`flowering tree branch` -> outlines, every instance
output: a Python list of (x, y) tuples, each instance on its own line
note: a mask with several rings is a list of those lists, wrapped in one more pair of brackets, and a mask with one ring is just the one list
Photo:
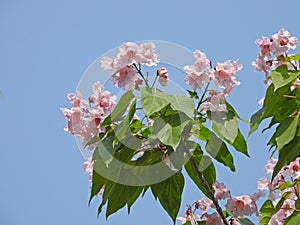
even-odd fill
[(229, 224), (226, 218), (223, 213), (222, 209), (219, 204), (217, 199), (215, 198), (214, 194), (204, 176), (200, 170), (199, 171), (199, 166), (198, 166), (196, 161), (194, 157), (193, 157), (188, 149), (185, 149), (185, 152), (191, 163), (192, 164), (195, 171), (199, 179), (207, 191), (208, 194), (210, 199), (214, 202), (213, 203), (215, 206), (218, 213), (222, 219), (222, 220), (225, 225), (229, 225)]

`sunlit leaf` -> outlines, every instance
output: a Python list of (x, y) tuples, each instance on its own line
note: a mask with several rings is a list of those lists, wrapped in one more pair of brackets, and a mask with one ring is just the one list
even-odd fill
[(260, 213), (261, 215), (259, 219), (260, 225), (268, 225), (270, 220), (274, 213), (275, 209), (271, 200), (269, 200), (269, 199), (265, 201), (260, 210)]
[(300, 157), (300, 139), (299, 137), (295, 137), (292, 141), (283, 147), (279, 152), (279, 156), (278, 161), (275, 167), (272, 175), (272, 179), (277, 175), (283, 166), (287, 165), (298, 157)]
[(292, 71), (288, 70), (286, 65), (281, 65), (283, 66), (280, 66), (271, 72), (271, 78), (273, 82), (275, 87), (274, 91), (275, 91), (279, 88), (292, 83), (296, 80), (297, 77), (300, 73), (299, 71)]
[(132, 91), (127, 91), (126, 93), (122, 95), (122, 96), (115, 107), (111, 114), (105, 119), (101, 125), (104, 126), (108, 125), (110, 124), (121, 120), (123, 115), (126, 111), (129, 105), (134, 97), (134, 95)]
[(234, 161), (232, 156), (227, 147), (225, 143), (213, 133), (211, 132), (210, 138), (206, 145), (206, 151), (215, 159), (219, 162), (223, 164), (231, 169), (231, 171), (235, 171)]
[(159, 199), (160, 202), (162, 206), (168, 214), (172, 219), (174, 224), (181, 204), (181, 197), (184, 185), (184, 178), (181, 172), (177, 172), (176, 174), (164, 181), (156, 184), (151, 185), (151, 189), (154, 196)]

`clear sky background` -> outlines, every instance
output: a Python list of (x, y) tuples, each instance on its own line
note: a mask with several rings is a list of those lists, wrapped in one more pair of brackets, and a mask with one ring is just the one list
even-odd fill
[[(132, 215), (128, 216), (126, 210), (121, 210), (106, 221), (103, 214), (97, 220), (96, 213), (100, 199), (95, 199), (88, 208), (89, 188), (88, 175), (83, 173), (82, 166), (84, 160), (79, 151), (73, 137), (62, 130), (66, 123), (59, 108), (69, 106), (66, 96), (68, 92), (74, 92), (83, 73), (90, 63), (107, 51), (118, 46), (125, 41), (135, 41), (156, 39), (174, 42), (193, 50), (197, 48), (203, 51), (215, 62), (238, 58), (245, 68), (236, 75), (241, 85), (235, 88), (229, 100), (236, 108), (242, 117), (247, 119), (259, 108), (258, 101), (264, 94), (265, 88), (263, 81), (265, 74), (254, 72), (250, 62), (255, 59), (258, 52), (255, 40), (263, 35), (270, 36), (284, 26), (292, 35), (300, 38), (299, 15), (300, 1), (259, 0), (245, 1), (188, 0), (184, 1), (102, 1), (98, 0), (80, 1), (56, 0), (49, 1), (37, 0), (0, 0), (0, 119), (1, 123), (0, 136), (1, 143), (0, 184), (0, 225), (79, 225), (172, 224), (171, 220), (149, 193), (132, 207)], [(238, 172), (234, 173), (218, 169), (218, 179), (226, 184), (232, 191), (233, 196), (256, 192), (256, 181), (264, 175), (263, 167), (269, 156), (266, 145), (270, 133), (263, 134), (257, 133), (248, 139), (250, 159), (240, 155), (235, 155)], [(181, 214), (184, 215), (185, 205), (203, 197), (190, 181), (186, 181), (187, 185), (184, 191)], [(248, 133), (248, 127), (242, 124), (244, 134)]]

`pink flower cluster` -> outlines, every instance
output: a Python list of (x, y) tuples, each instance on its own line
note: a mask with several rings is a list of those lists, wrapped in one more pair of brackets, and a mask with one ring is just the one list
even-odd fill
[(156, 66), (159, 61), (159, 56), (153, 52), (155, 52), (155, 47), (154, 43), (150, 42), (143, 43), (139, 45), (131, 42), (127, 42), (122, 44), (119, 48), (119, 52), (116, 58), (105, 57), (101, 58), (101, 67), (105, 70), (109, 70), (107, 69), (113, 70), (111, 74), (113, 83), (117, 86), (125, 90), (131, 90), (138, 89), (143, 80), (136, 75), (141, 72), (138, 66), (142, 65), (151, 66)]
[[(260, 71), (265, 73), (267, 78), (271, 68), (274, 69), (280, 65), (284, 64), (284, 62), (275, 61), (278, 60), (280, 56), (281, 57), (286, 55), (290, 49), (295, 49), (297, 46), (297, 38), (295, 37), (291, 37), (290, 33), (286, 30), (284, 29), (280, 29), (278, 33), (273, 35), (272, 34), (272, 38), (262, 37), (262, 39), (256, 40), (256, 44), (260, 49), (256, 60), (252, 62), (253, 67), (254, 65), (255, 70)], [(275, 58), (275, 60), (272, 60), (273, 55)]]
[[(83, 139), (83, 145), (85, 145), (96, 135), (103, 131), (104, 128), (101, 127), (101, 124), (106, 117), (111, 113), (116, 104), (116, 96), (111, 96), (110, 91), (105, 91), (103, 87), (100, 82), (96, 82), (93, 86), (93, 93), (87, 100), (83, 99), (80, 91), (75, 94), (72, 93), (68, 94), (68, 98), (72, 106), (71, 108), (61, 108), (65, 118), (68, 123), (64, 130), (74, 135)], [(90, 150), (95, 146), (89, 146)]]
[[(231, 219), (231, 224), (239, 225), (238, 221), (234, 219), (235, 218), (254, 215), (252, 214), (258, 215), (258, 209), (256, 203), (257, 200), (262, 196), (261, 193), (255, 193), (252, 195), (245, 195), (234, 197), (231, 196), (230, 190), (226, 188), (226, 186), (222, 183), (216, 182), (213, 186), (215, 193), (215, 200), (228, 200), (225, 206), (232, 214), (234, 218)], [(215, 209), (215, 206), (211, 200), (207, 198), (202, 198), (194, 203), (195, 210), (189, 210), (194, 213), (197, 209), (201, 210), (202, 214), (197, 216), (193, 216), (193, 214), (185, 214), (185, 217), (180, 217), (176, 218), (183, 224), (187, 221), (192, 221), (197, 219), (197, 221), (205, 220), (207, 225), (222, 225), (224, 224), (221, 218), (217, 212), (210, 213), (208, 210)]]
[[(267, 178), (263, 178), (259, 179), (258, 184), (258, 189), (262, 192), (265, 190), (269, 191), (269, 199), (272, 200), (274, 205), (278, 203), (284, 193), (290, 192), (291, 193), (288, 199), (285, 200), (281, 208), (271, 219), (269, 224), (275, 225), (283, 225), (285, 220), (288, 216), (292, 214), (295, 208), (295, 202), (298, 198), (297, 196), (300, 192), (300, 185), (295, 185), (294, 187), (290, 187), (283, 189), (279, 187), (287, 182), (292, 182), (300, 177), (300, 157), (295, 160), (288, 165), (283, 167), (273, 180), (272, 182)], [(275, 166), (278, 160), (271, 158), (267, 163), (265, 167), (265, 172), (268, 174), (272, 174)]]
[(234, 86), (241, 85), (236, 79), (236, 72), (242, 69), (242, 65), (235, 61), (232, 62), (228, 60), (222, 63), (217, 63), (213, 69), (211, 65), (211, 61), (207, 58), (206, 54), (198, 50), (194, 51), (194, 56), (196, 60), (193, 65), (187, 65), (183, 68), (186, 72), (185, 82), (189, 85), (191, 85), (194, 90), (201, 89), (213, 80), (215, 81), (215, 85), (221, 90), (210, 90), (209, 93), (210, 96), (207, 99), (207, 103), (203, 106), (203, 111), (211, 110), (209, 111), (226, 111), (225, 98), (232, 90)]

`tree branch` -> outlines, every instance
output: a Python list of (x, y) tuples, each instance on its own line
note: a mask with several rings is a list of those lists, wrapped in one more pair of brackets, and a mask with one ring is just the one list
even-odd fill
[(222, 209), (219, 204), (217, 199), (214, 196), (214, 194), (205, 178), (203, 174), (199, 169), (197, 163), (195, 159), (191, 154), (189, 150), (185, 148), (185, 153), (186, 153), (188, 158), (192, 165), (199, 179), (203, 185), (206, 190), (207, 190), (209, 197), (212, 201), (216, 208), (216, 209), (222, 220), (225, 225), (229, 225), (229, 224), (226, 218), (223, 213)]

